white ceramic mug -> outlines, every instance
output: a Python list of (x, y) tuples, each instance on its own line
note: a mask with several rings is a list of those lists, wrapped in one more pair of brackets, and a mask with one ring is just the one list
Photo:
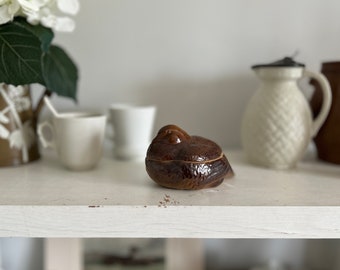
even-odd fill
[[(81, 113), (76, 112), (72, 113), (62, 113), (60, 116), (52, 118), (52, 123), (48, 121), (38, 124), (38, 134), (43, 146), (53, 148), (57, 151), (60, 162), (66, 167), (71, 170), (89, 170), (95, 167), (100, 159), (102, 154), (103, 143), (105, 132), (106, 120), (106, 116), (102, 114), (90, 113)], [(47, 136), (47, 129), (50, 130), (51, 136)]]
[(148, 106), (128, 104), (111, 104), (109, 111), (110, 111), (110, 119), (113, 129), (114, 156), (118, 159), (127, 160), (141, 160), (145, 158), (147, 149), (151, 141), (151, 140), (156, 112), (156, 106)]

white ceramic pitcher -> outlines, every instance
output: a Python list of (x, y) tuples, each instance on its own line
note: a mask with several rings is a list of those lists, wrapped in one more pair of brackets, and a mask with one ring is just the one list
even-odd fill
[[(329, 84), (326, 78), (322, 74), (309, 71), (305, 69), (303, 64), (297, 63), (292, 59), (288, 57), (270, 64), (258, 65), (252, 67), (256, 74), (261, 80), (260, 86), (250, 101), (243, 117), (242, 128), (241, 132), (243, 148), (250, 162), (260, 166), (278, 169), (286, 169), (294, 167), (304, 154), (312, 137), (315, 136), (329, 113), (332, 98)], [(322, 108), (317, 118), (313, 122), (309, 104), (298, 86), (297, 81), (304, 77), (309, 77), (315, 79), (320, 83), (323, 93), (323, 103)]]

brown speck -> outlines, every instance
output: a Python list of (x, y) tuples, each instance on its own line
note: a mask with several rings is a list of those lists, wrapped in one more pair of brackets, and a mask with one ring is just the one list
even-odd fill
[(167, 208), (167, 206), (172, 205), (178, 205), (179, 203), (179, 202), (171, 198), (171, 196), (167, 194), (165, 194), (163, 198), (163, 200), (159, 201), (158, 207), (162, 207)]

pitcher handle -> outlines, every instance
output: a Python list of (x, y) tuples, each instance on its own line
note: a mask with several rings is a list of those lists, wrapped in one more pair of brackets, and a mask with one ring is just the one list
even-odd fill
[(318, 115), (314, 120), (313, 124), (312, 125), (312, 137), (315, 137), (320, 129), (322, 125), (325, 121), (329, 113), (331, 106), (332, 98), (332, 94), (329, 82), (328, 81), (324, 75), (320, 73), (316, 73), (305, 69), (304, 73), (304, 77), (309, 77), (315, 79), (319, 84), (321, 88), (323, 95), (323, 100), (322, 104), (321, 109)]

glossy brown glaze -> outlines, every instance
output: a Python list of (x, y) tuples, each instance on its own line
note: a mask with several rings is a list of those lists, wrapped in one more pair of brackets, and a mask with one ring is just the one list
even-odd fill
[(219, 146), (214, 142), (199, 136), (190, 136), (182, 129), (174, 125), (167, 125), (159, 130), (158, 134), (153, 140), (148, 149), (146, 159), (146, 169), (148, 174), (155, 182), (164, 187), (178, 189), (189, 189), (189, 190), (215, 187), (222, 183), (224, 178), (228, 178), (233, 176), (233, 171), (226, 157)]

